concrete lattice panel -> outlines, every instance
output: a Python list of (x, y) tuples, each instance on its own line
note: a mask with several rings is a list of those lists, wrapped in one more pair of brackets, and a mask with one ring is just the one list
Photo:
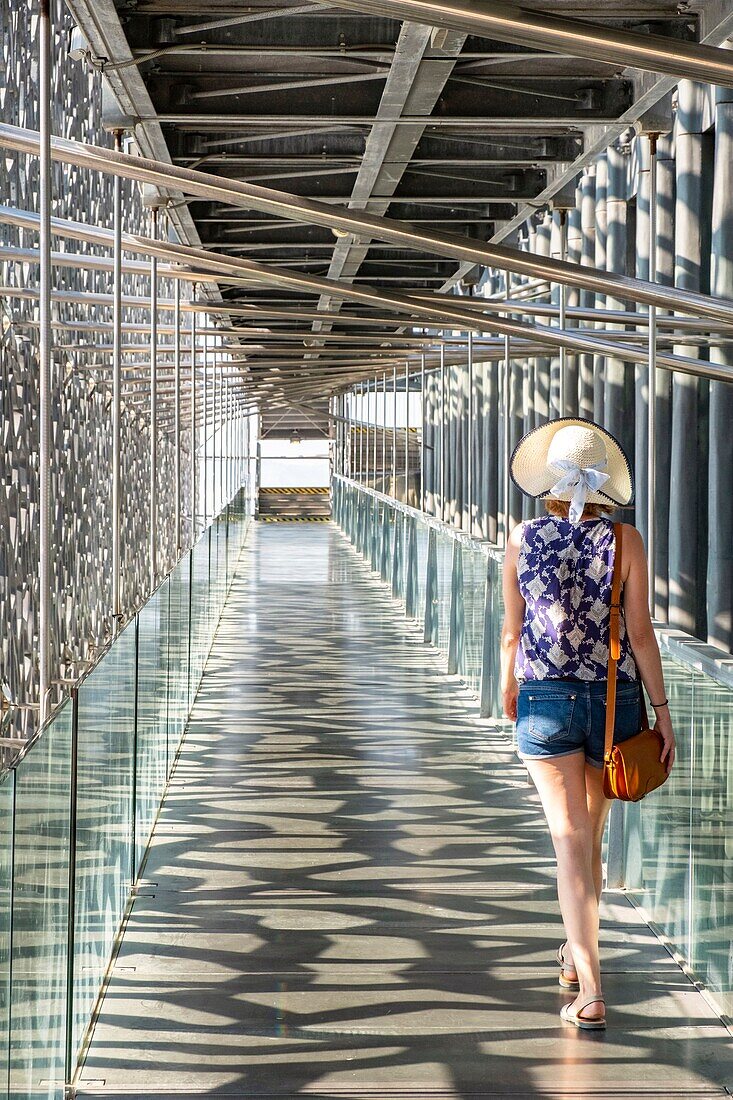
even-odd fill
[[(112, 364), (110, 353), (78, 351), (78, 342), (109, 344), (112, 336), (54, 331), (53, 400), (52, 530), (53, 558), (52, 643), (54, 679), (76, 678), (111, 634), (111, 373), (88, 367)], [(0, 622), (0, 676), (14, 701), (25, 705), (38, 700), (37, 638), (38, 634), (38, 329), (27, 323), (38, 319), (37, 303), (7, 296), (0, 303)], [(134, 407), (129, 389), (122, 420), (122, 589), (125, 614), (130, 615), (148, 593), (149, 417), (145, 402)], [(37, 6), (0, 0), (0, 114), (4, 121), (34, 129), (38, 126)], [(67, 48), (71, 20), (61, 0), (54, 0), (53, 131), (58, 135), (109, 146), (113, 140), (101, 127), (101, 77), (68, 57)], [(53, 165), (54, 216), (110, 227), (112, 223), (113, 178), (78, 168)], [(0, 164), (0, 203), (25, 210), (38, 211), (38, 161), (34, 158), (4, 152)], [(166, 571), (174, 561), (173, 486), (174, 452), (171, 436), (159, 433), (159, 570)], [(111, 274), (82, 268), (54, 267), (54, 290), (111, 294)], [(150, 220), (136, 184), (122, 181), (123, 231), (150, 234)], [(53, 304), (53, 320), (111, 324), (110, 306)], [(38, 288), (38, 265), (4, 261), (1, 266), (2, 283), (24, 288)], [(190, 541), (190, 432), (183, 432), (183, 545)], [(38, 248), (37, 234), (0, 224), (1, 247)], [(149, 278), (131, 274), (124, 279), (123, 294), (149, 295)], [(32, 733), (35, 712), (23, 709), (14, 713), (13, 732)], [(56, 238), (54, 249), (109, 256), (103, 250)], [(124, 309), (123, 320), (147, 325), (147, 310)], [(159, 280), (160, 297), (173, 296), (170, 281)], [(145, 335), (123, 337), (140, 342), (142, 356), (148, 358)], [(162, 321), (169, 324), (173, 315), (164, 312)]]

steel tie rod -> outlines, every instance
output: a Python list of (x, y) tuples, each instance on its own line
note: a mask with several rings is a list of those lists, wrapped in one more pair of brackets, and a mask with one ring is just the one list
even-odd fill
[[(504, 319), (487, 318), (469, 309), (449, 305), (444, 300), (434, 304), (402, 294), (341, 282), (281, 267), (273, 268), (250, 260), (222, 255), (209, 250), (126, 234), (123, 238), (123, 248), (207, 269), (225, 279), (231, 274), (242, 275), (256, 283), (290, 288), (315, 290), (332, 298), (357, 301), (371, 306), (384, 307), (430, 321), (437, 327), (479, 332), (489, 331), (520, 338), (530, 338), (550, 346), (621, 358), (629, 362), (647, 362), (646, 349), (584, 335), (580, 329), (565, 330)], [(658, 366), (684, 373), (727, 381), (733, 380), (733, 367), (682, 356), (659, 354)], [(111, 231), (53, 218), (52, 230), (94, 244), (109, 243)], [(35, 215), (23, 214), (23, 224), (32, 224)]]
[(714, 46), (609, 27), (495, 0), (345, 0), (338, 6), (363, 13), (401, 18), (434, 27), (451, 29), (486, 38), (492, 38), (532, 48), (605, 62), (622, 67), (632, 66), (647, 71), (733, 88), (733, 57), (730, 52)]
[[(173, 190), (241, 208), (263, 211), (288, 220), (319, 225), (429, 253), (483, 266), (507, 269), (517, 274), (543, 278), (606, 295), (718, 320), (733, 322), (733, 301), (671, 287), (665, 287), (642, 280), (548, 257), (537, 257), (520, 250), (484, 242), (473, 244), (469, 238), (455, 234), (441, 233), (394, 219), (338, 207), (237, 180), (218, 180), (210, 174), (67, 139), (51, 138), (51, 153), (54, 160), (135, 180), (168, 190)], [(0, 147), (35, 155), (39, 153), (39, 135), (34, 131), (0, 123)]]

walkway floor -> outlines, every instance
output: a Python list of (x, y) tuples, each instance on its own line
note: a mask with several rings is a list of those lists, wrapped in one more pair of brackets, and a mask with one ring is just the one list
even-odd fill
[(721, 1096), (733, 1081), (730, 1037), (706, 1003), (621, 895), (610, 895), (604, 906), (603, 956), (610, 1025), (606, 1033), (580, 1033), (557, 1018), (566, 996), (558, 985), (554, 955), (561, 934), (551, 854), (535, 796), (505, 739), (473, 715), (466, 695), (449, 679), (332, 525), (257, 525), (252, 532), (218, 635), (146, 866), (147, 893), (136, 901), (82, 1077), (81, 1096), (396, 1098)]

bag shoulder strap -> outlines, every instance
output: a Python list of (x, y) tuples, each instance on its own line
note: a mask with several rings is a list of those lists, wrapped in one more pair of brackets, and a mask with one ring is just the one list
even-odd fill
[(620, 654), (620, 604), (621, 582), (621, 566), (623, 535), (622, 523), (613, 523), (615, 541), (614, 562), (611, 590), (609, 653), (606, 704), (606, 717), (604, 757), (612, 751), (615, 720), (617, 665)]

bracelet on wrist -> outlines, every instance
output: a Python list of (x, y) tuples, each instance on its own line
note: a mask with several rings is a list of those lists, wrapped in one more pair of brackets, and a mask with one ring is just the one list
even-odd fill
[(650, 702), (650, 704), (654, 710), (661, 709), (668, 705), (668, 699), (666, 699), (660, 704), (654, 704)]

